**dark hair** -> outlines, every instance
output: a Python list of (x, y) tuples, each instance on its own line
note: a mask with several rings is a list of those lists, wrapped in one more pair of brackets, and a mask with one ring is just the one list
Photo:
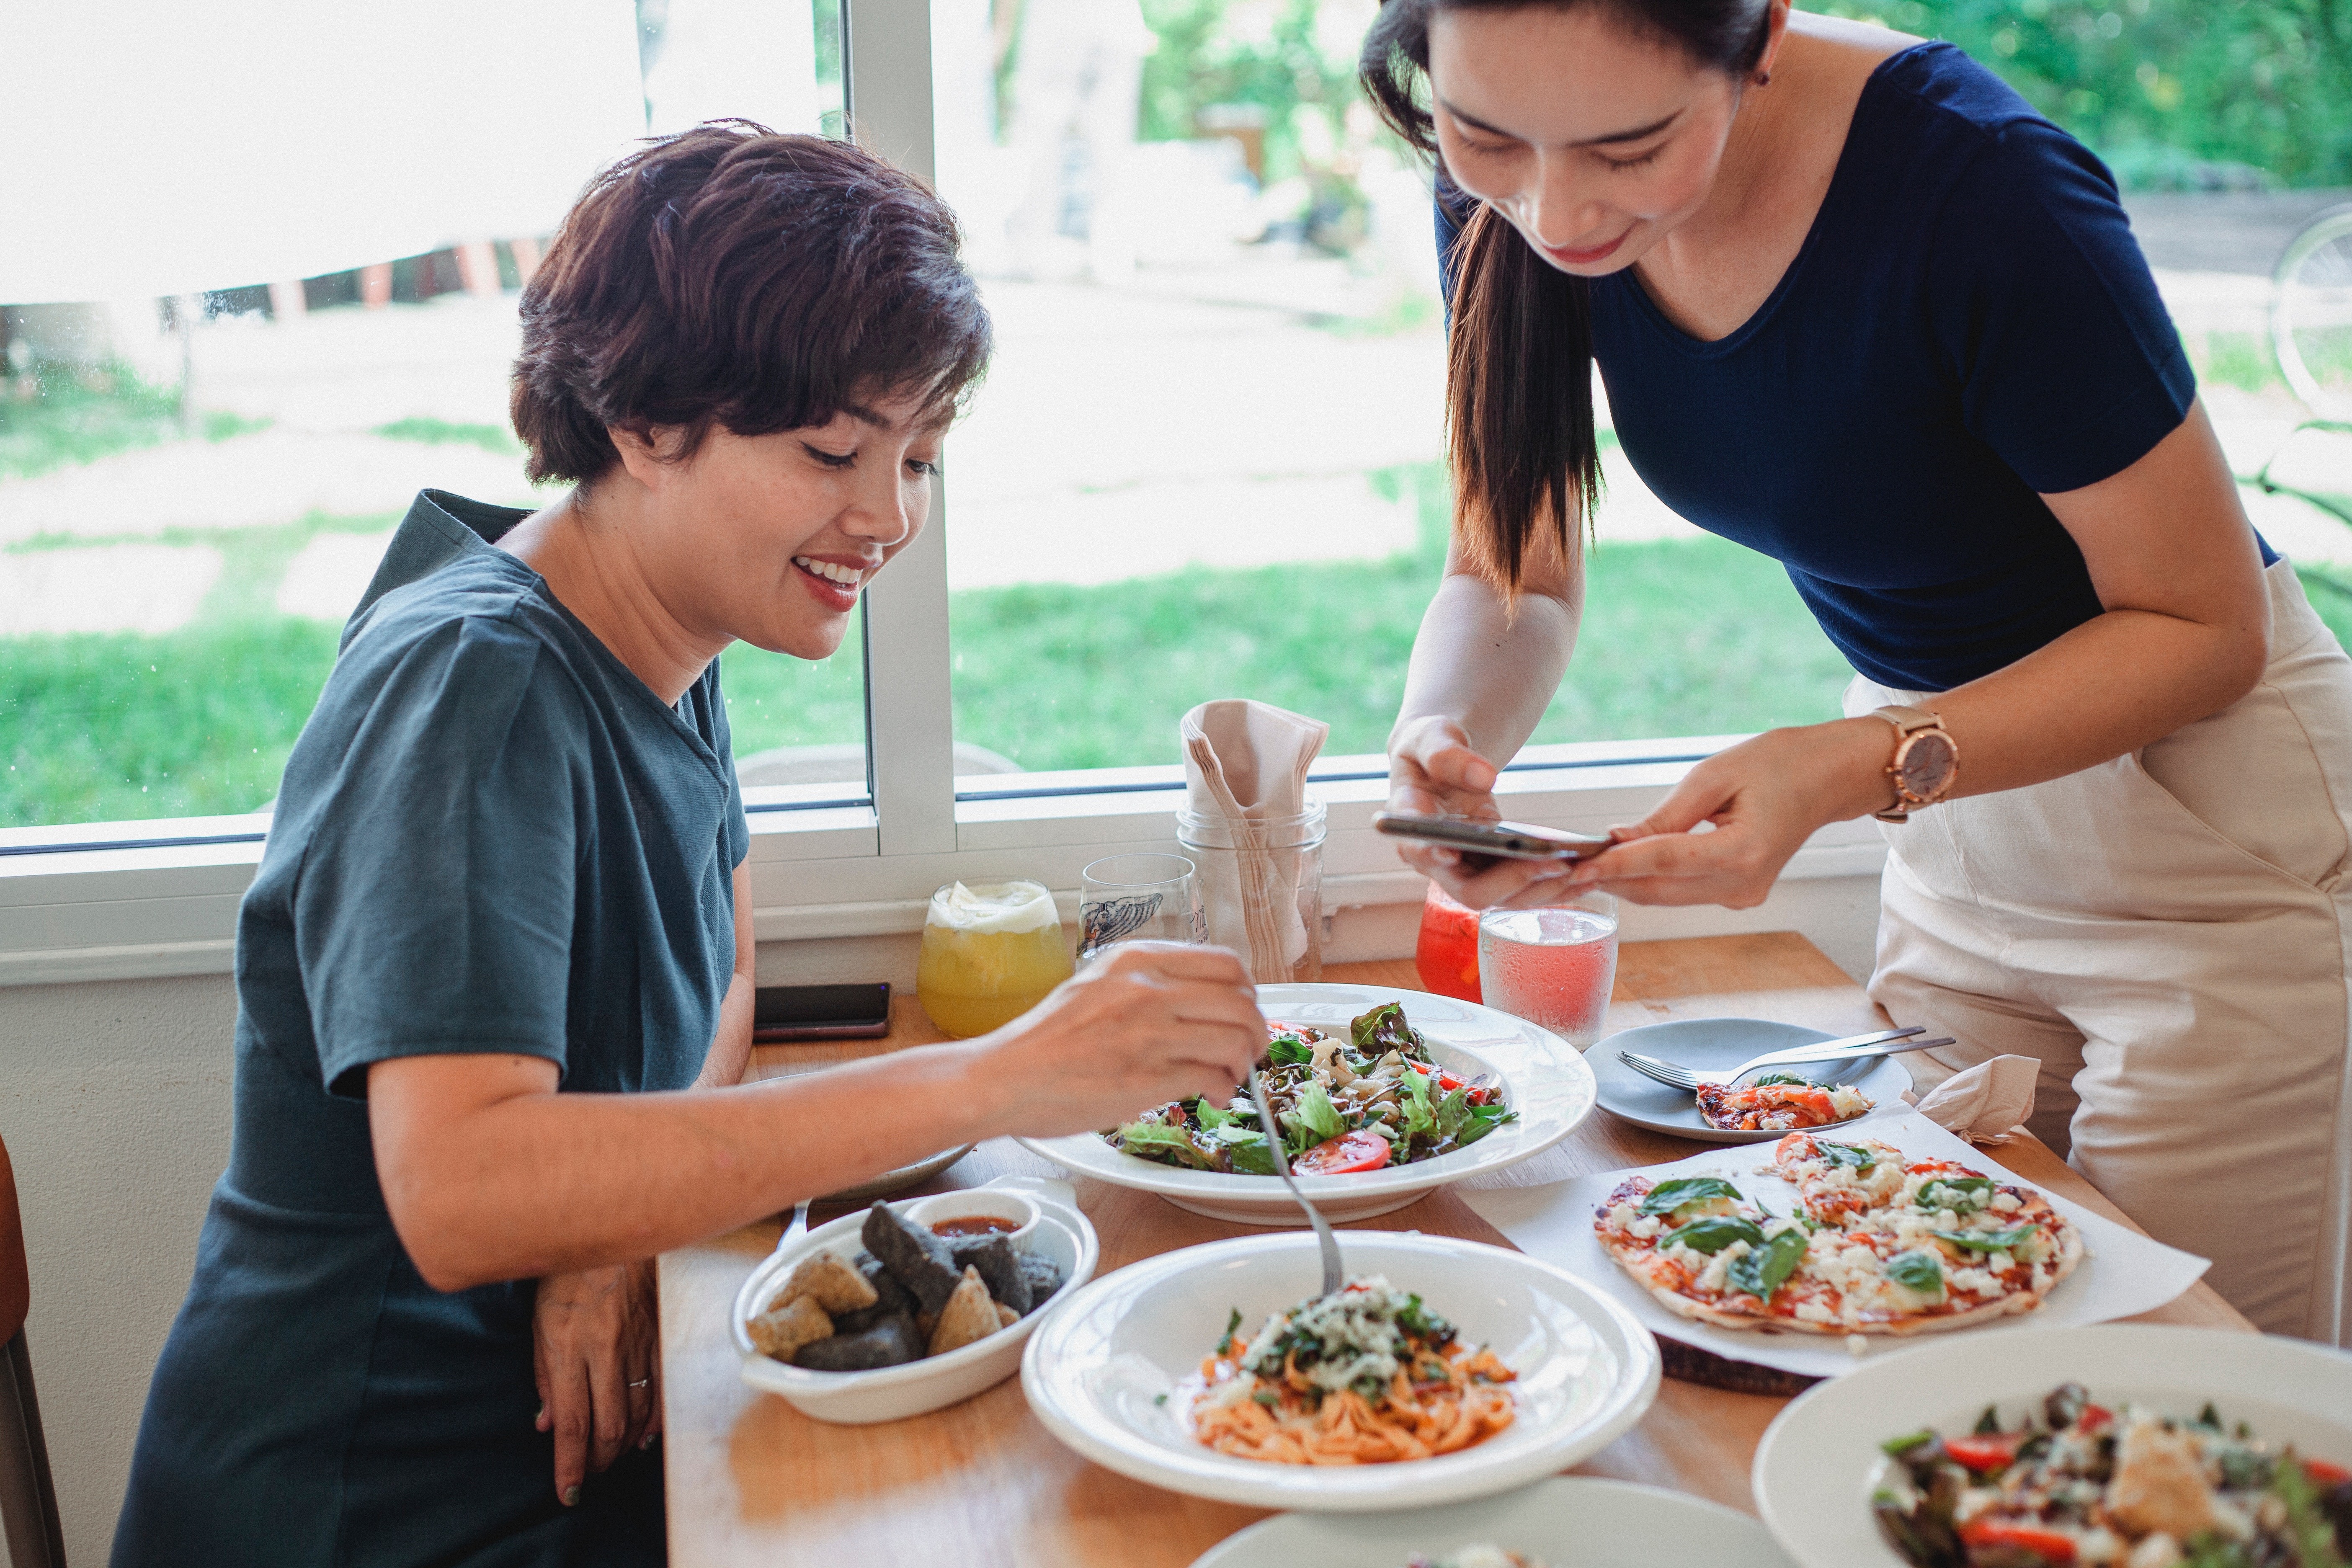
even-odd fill
[[(1591, 349), (1589, 283), (1546, 262), (1503, 217), (1454, 187), (1439, 162), (1439, 199), (1470, 211), (1448, 261), (1454, 280), (1448, 348), (1449, 459), (1455, 486), (1456, 542), (1474, 566), (1516, 593), (1529, 545), (1546, 530), (1570, 562), (1598, 492), (1601, 476), (1591, 396)], [(1739, 76), (1754, 69), (1767, 43), (1769, 0), (1383, 0), (1360, 54), (1360, 79), (1381, 118), (1407, 142), (1435, 159), (1438, 153), (1432, 112), (1419, 92), (1429, 68), (1429, 22), (1440, 11), (1598, 5), (1630, 32), (1678, 47), (1700, 64)]]
[(749, 121), (729, 120), (654, 141), (599, 173), (572, 207), (521, 297), (522, 348), (514, 366), (510, 412), (533, 479), (594, 480), (619, 459), (607, 428), (683, 427), (681, 458), (692, 455), (715, 424), (741, 436), (823, 424), (863, 398), (912, 395), (950, 412), (977, 382), (992, 349), (992, 324), (960, 257), (958, 226), (949, 208), (918, 180), (851, 143), (807, 135), (776, 135)]

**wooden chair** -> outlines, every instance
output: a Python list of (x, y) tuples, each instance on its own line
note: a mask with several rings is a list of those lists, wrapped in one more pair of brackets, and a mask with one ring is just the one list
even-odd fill
[(29, 1303), (29, 1284), (20, 1211), (5, 1142), (0, 1142), (0, 1540), (5, 1540), (11, 1568), (66, 1568), (62, 1536), (24, 1331)]

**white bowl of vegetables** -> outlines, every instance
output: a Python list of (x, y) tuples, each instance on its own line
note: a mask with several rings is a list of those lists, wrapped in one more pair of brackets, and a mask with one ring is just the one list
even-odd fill
[[(1301, 1187), (1332, 1222), (1357, 1221), (1399, 1209), (1436, 1188), (1528, 1160), (1565, 1138), (1593, 1110), (1595, 1077), (1575, 1047), (1538, 1026), (1478, 1005), (1423, 993), (1352, 984), (1301, 984), (1260, 986), (1259, 1007), (1277, 1032), (1263, 1061), (1286, 1150)], [(1075, 1173), (1158, 1194), (1180, 1207), (1217, 1219), (1266, 1226), (1305, 1225), (1305, 1217), (1276, 1178), (1254, 1110), (1236, 1085), (1235, 1095), (1139, 1109), (1135, 1120), (1105, 1132), (1020, 1142)]]

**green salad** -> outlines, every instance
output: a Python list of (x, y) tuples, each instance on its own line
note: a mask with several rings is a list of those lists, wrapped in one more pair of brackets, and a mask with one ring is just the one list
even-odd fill
[[(1423, 1161), (1467, 1147), (1517, 1117), (1485, 1074), (1466, 1080), (1437, 1065), (1422, 1036), (1406, 1022), (1402, 1005), (1391, 1001), (1352, 1019), (1345, 1040), (1300, 1025), (1276, 1027), (1257, 1067), (1292, 1171), (1303, 1174), (1344, 1174)], [(1136, 1157), (1201, 1171), (1274, 1176), (1274, 1159), (1245, 1085), (1220, 1107), (1206, 1097), (1170, 1102), (1101, 1135), (1114, 1146)]]

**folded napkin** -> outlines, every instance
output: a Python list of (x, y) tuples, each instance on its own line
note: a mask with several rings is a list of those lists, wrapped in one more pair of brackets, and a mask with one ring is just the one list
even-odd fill
[(1208, 846), (1230, 845), (1230, 850), (1210, 847), (1195, 858), (1211, 940), (1237, 949), (1259, 984), (1285, 980), (1307, 950), (1308, 937), (1298, 906), (1299, 850), (1273, 842), (1262, 824), (1297, 816), (1306, 809), (1306, 777), (1328, 732), (1328, 724), (1252, 700), (1222, 700), (1197, 705), (1180, 720), (1190, 813), (1204, 820), (1205, 830), (1197, 834)]
[(2026, 1121), (2032, 1112), (2040, 1062), (2034, 1058), (2003, 1054), (1952, 1075), (1918, 1100), (1915, 1110), (1972, 1144), (2000, 1144), (2007, 1142), (2010, 1132)]

